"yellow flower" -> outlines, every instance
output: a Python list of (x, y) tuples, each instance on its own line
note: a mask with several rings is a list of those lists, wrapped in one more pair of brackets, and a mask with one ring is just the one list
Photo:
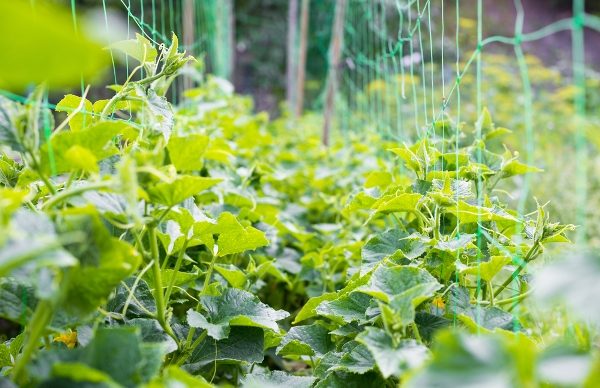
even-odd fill
[(70, 329), (68, 329), (68, 331), (62, 333), (54, 337), (54, 342), (61, 342), (63, 343), (70, 349), (74, 348), (77, 343), (77, 332)]
[(432, 300), (432, 304), (436, 307), (441, 309), (445, 308), (445, 303), (442, 298), (443, 297), (437, 296)]

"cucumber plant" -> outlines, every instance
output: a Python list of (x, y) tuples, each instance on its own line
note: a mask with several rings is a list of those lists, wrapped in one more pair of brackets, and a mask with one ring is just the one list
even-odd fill
[[(527, 334), (529, 320), (517, 317), (513, 310), (531, 294), (527, 271), (549, 243), (564, 242), (572, 226), (552, 223), (542, 205), (529, 215), (520, 214), (502, 201), (502, 180), (537, 171), (497, 144), (506, 129), (495, 127), (485, 110), (472, 130), (447, 120), (437, 123), (427, 138), (408, 146), (386, 142), (375, 135), (358, 136), (322, 149), (309, 115), (296, 123), (300, 131), (290, 132), (285, 118), (271, 122), (265, 114), (253, 114), (251, 100), (235, 95), (224, 81), (200, 74), (198, 87), (185, 91), (186, 101), (175, 107), (167, 99), (169, 87), (185, 66), (202, 66), (178, 50), (176, 36), (171, 46), (155, 48), (143, 36), (111, 46), (139, 62), (122, 85), (112, 85), (113, 98), (92, 102), (83, 96), (67, 95), (55, 108), (67, 117), (57, 124), (43, 102), (44, 88), (36, 89), (24, 105), (0, 97), (1, 183), (0, 218), (4, 232), (0, 237), (0, 317), (19, 325), (19, 334), (0, 344), (0, 372), (17, 385), (194, 386), (225, 384), (252, 386), (308, 386), (458, 385), (457, 378), (483, 385), (512, 375), (525, 386), (539, 383), (534, 358), (524, 363), (515, 348), (537, 355), (540, 349)], [(479, 358), (478, 348), (498, 356), (501, 366)], [(365, 144), (387, 144), (387, 156)], [(550, 365), (557, 353), (540, 353)]]

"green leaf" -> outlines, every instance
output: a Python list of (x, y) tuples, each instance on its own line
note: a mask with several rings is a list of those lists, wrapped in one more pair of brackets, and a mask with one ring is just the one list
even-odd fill
[(320, 376), (325, 376), (333, 372), (350, 372), (354, 374), (364, 374), (374, 369), (375, 365), (375, 361), (371, 354), (365, 346), (355, 341), (350, 341), (343, 345), (340, 352), (331, 351), (323, 356), (315, 370), (315, 375)]
[(410, 212), (415, 210), (419, 202), (423, 197), (420, 193), (403, 193), (390, 197), (392, 198), (385, 198), (380, 201), (376, 202), (373, 206), (377, 213), (381, 213), (406, 212)]
[(34, 287), (18, 280), (14, 278), (1, 277), (0, 280), (0, 299), (3, 303), (0, 303), (0, 317), (11, 321), (20, 323), (27, 322), (30, 318), (37, 303), (37, 299), (35, 295)]
[(357, 322), (362, 324), (367, 322), (366, 312), (369, 307), (372, 297), (369, 296), (360, 292), (352, 292), (334, 300), (328, 301), (324, 301), (320, 303), (316, 310), (318, 314), (340, 323), (348, 323)]
[(219, 257), (251, 250), (267, 245), (268, 241), (265, 236), (264, 232), (250, 226), (245, 227), (241, 225), (233, 214), (225, 212), (220, 215), (213, 233), (219, 234), (217, 245), (219, 247), (217, 255)]
[(515, 372), (511, 364), (511, 356), (502, 348), (500, 340), (497, 336), (483, 334), (473, 335), (457, 332), (446, 331), (437, 336), (433, 352), (433, 360), (426, 368), (413, 375), (406, 383), (406, 387), (507, 387), (522, 386), (515, 379)]
[(80, 362), (61, 362), (52, 366), (52, 374), (56, 379), (50, 381), (55, 381), (59, 384), (57, 380), (67, 379), (70, 382), (74, 382), (83, 385), (86, 383), (101, 384), (110, 387), (118, 387), (119, 385), (114, 382), (109, 375)]
[(147, 123), (148, 127), (156, 134), (162, 135), (164, 139), (168, 142), (172, 132), (175, 123), (174, 118), (174, 112), (172, 107), (165, 97), (157, 95), (155, 91), (149, 88), (147, 95), (143, 94), (143, 91), (139, 91), (138, 94), (144, 95), (145, 105), (147, 109), (142, 110), (143, 122)]
[(217, 184), (223, 180), (216, 178), (201, 177), (188, 175), (180, 175), (171, 182), (160, 182), (148, 188), (147, 190), (151, 200), (166, 206), (173, 206), (182, 202), (186, 199), (203, 191)]
[(310, 376), (295, 376), (282, 371), (277, 370), (270, 372), (264, 372), (248, 374), (241, 379), (241, 386), (244, 388), (278, 388), (282, 387), (293, 388), (310, 388), (316, 379)]
[(506, 213), (503, 213), (494, 209), (473, 205), (463, 201), (458, 201), (457, 205), (446, 207), (445, 211), (456, 216), (462, 225), (463, 224), (482, 222), (497, 221), (506, 222), (510, 224), (515, 224), (519, 221), (514, 217)]
[(435, 291), (442, 287), (433, 276), (426, 271), (415, 267), (406, 266), (386, 267), (381, 266), (377, 268), (371, 277), (369, 283), (365, 286), (361, 287), (358, 291), (368, 294), (389, 304), (402, 325), (406, 325), (414, 321), (415, 313), (415, 308), (424, 301), (434, 295)]
[(498, 328), (511, 331), (517, 327), (516, 318), (511, 314), (495, 306), (489, 307), (485, 307), (471, 304), (468, 290), (461, 287), (455, 287), (451, 292), (451, 298), (448, 304), (452, 306), (452, 313), (457, 315), (458, 319), (474, 332), (478, 332), (480, 328), (491, 330)]
[(208, 136), (197, 134), (194, 134), (181, 137), (171, 137), (167, 146), (169, 152), (169, 156), (171, 161), (178, 171), (189, 171), (202, 169), (203, 165), (202, 157), (208, 145)]
[(421, 242), (411, 237), (406, 233), (397, 229), (390, 229), (385, 232), (376, 235), (367, 241), (361, 250), (362, 264), (361, 271), (366, 272), (373, 268), (379, 262), (389, 257), (396, 259), (405, 257), (410, 260), (413, 260), (425, 252), (425, 245)]
[(0, 368), (5, 368), (3, 367), (11, 366), (13, 362), (11, 356), (9, 348), (6, 344), (0, 344)]
[(111, 311), (121, 314), (126, 307), (125, 316), (129, 318), (150, 317), (156, 313), (156, 306), (153, 295), (147, 282), (141, 279), (136, 284), (136, 278), (130, 277), (123, 281), (116, 289), (114, 297), (109, 302), (107, 308)]
[(323, 302), (333, 300), (337, 298), (338, 294), (334, 292), (324, 293), (318, 296), (310, 298), (302, 307), (296, 316), (293, 322), (295, 324), (318, 315), (317, 310), (318, 306)]
[(136, 318), (134, 319), (128, 320), (124, 323), (128, 326), (132, 326), (140, 329), (140, 335), (143, 342), (150, 343), (160, 344), (166, 354), (177, 350), (178, 346), (174, 339), (164, 331), (157, 320), (144, 318)]
[(56, 267), (67, 267), (76, 265), (77, 261), (74, 257), (62, 248), (54, 229), (52, 222), (42, 213), (35, 213), (21, 209), (12, 215), (10, 225), (3, 237), (5, 241), (0, 246), (0, 276), (5, 276), (17, 269), (27, 266), (28, 270), (23, 276), (31, 275), (30, 271), (35, 269), (49, 266)]
[(79, 258), (80, 265), (71, 270), (62, 286), (64, 291), (64, 307), (69, 311), (84, 314), (90, 313), (106, 301), (111, 292), (125, 279), (136, 270), (141, 261), (141, 256), (133, 246), (110, 235), (97, 214), (86, 214), (86, 208), (67, 213), (61, 220), (61, 227), (65, 232), (75, 230), (87, 234), (84, 243), (70, 244), (68, 248), (70, 252)]
[(512, 160), (502, 165), (501, 170), (504, 178), (511, 177), (517, 175), (521, 175), (529, 173), (543, 172), (544, 171), (536, 167), (527, 165), (516, 160)]
[(197, 373), (203, 366), (219, 362), (238, 362), (259, 363), (263, 361), (264, 357), (264, 335), (262, 329), (254, 327), (233, 327), (230, 332), (228, 338), (218, 341), (211, 338), (206, 338), (194, 351), (191, 356), (188, 363), (184, 366), (187, 371), (191, 373)]
[(15, 151), (19, 152), (23, 152), (24, 148), (20, 138), (20, 132), (17, 127), (18, 121), (23, 114), (24, 108), (21, 104), (12, 101), (0, 95), (0, 144), (6, 145)]
[(311, 356), (321, 356), (331, 350), (333, 345), (327, 328), (317, 323), (310, 325), (292, 327), (288, 333), (284, 337), (276, 351), (280, 356), (300, 356), (304, 355)]
[(62, 100), (57, 103), (55, 110), (58, 112), (65, 112), (69, 115), (82, 105), (82, 109), (69, 120), (69, 125), (72, 131), (78, 131), (85, 128), (93, 123), (93, 106), (90, 101), (79, 96), (71, 94), (67, 94)]
[(372, 373), (358, 374), (336, 371), (328, 374), (313, 387), (318, 388), (353, 388), (376, 387), (381, 387), (385, 386), (385, 381), (376, 373)]
[(402, 340), (395, 344), (390, 336), (384, 330), (374, 327), (367, 327), (364, 332), (358, 335), (356, 340), (366, 346), (373, 356), (384, 378), (392, 376), (400, 377), (407, 371), (418, 368), (428, 359), (429, 353), (427, 347), (412, 340)]
[(158, 379), (153, 380), (147, 387), (150, 388), (176, 387), (189, 388), (211, 388), (214, 386), (209, 383), (201, 376), (193, 376), (176, 366), (171, 365), (166, 367), (163, 371), (162, 376)]
[(85, 27), (79, 26), (80, 34), (74, 34), (71, 14), (67, 9), (50, 5), (48, 2), (35, 2), (35, 7), (28, 1), (1, 1), (0, 12), (3, 21), (0, 25), (0, 45), (3, 51), (2, 60), (0, 64), (0, 89), (11, 89), (20, 91), (30, 85), (48, 82), (51, 88), (59, 88), (79, 85), (82, 78), (90, 81), (108, 62), (107, 53), (103, 51), (100, 45), (87, 38), (84, 33)]
[[(84, 167), (91, 171), (97, 171), (96, 160), (99, 161), (119, 153), (114, 140), (117, 136), (122, 135), (128, 137), (135, 131), (131, 126), (124, 122), (111, 122), (105, 121), (89, 126), (85, 129), (80, 130), (76, 132), (62, 132), (55, 135), (51, 138), (52, 153), (57, 174), (70, 171), (78, 171)], [(41, 164), (47, 174), (51, 174), (50, 168), (49, 149), (46, 143), (41, 149)], [(78, 157), (84, 157), (86, 161), (79, 161)]]
[(316, 310), (321, 303), (325, 301), (330, 301), (346, 295), (367, 283), (369, 279), (369, 276), (361, 276), (361, 274), (357, 272), (353, 276), (347, 283), (345, 287), (337, 292), (325, 293), (309, 299), (298, 313), (293, 323), (295, 324), (318, 315)]
[(207, 330), (209, 336), (218, 340), (226, 338), (229, 334), (230, 326), (247, 326), (258, 327), (271, 330), (278, 332), (279, 328), (277, 321), (282, 320), (290, 314), (282, 310), (275, 310), (264, 304), (255, 296), (245, 291), (237, 289), (226, 288), (220, 296), (205, 296), (201, 297), (201, 304), (206, 312), (208, 319), (200, 313), (191, 309), (187, 311), (187, 318), (188, 324), (192, 327), (202, 328)]
[(129, 56), (135, 59), (140, 63), (153, 62), (156, 60), (158, 54), (151, 42), (140, 34), (136, 34), (136, 39), (125, 40), (111, 44), (110, 48), (120, 51)]
[(107, 376), (116, 383), (122, 386), (137, 386), (149, 381), (158, 373), (161, 359), (165, 354), (156, 345), (143, 343), (140, 339), (138, 328), (130, 327), (118, 327), (102, 328), (96, 330), (93, 338), (88, 345), (70, 350), (55, 347), (42, 351), (34, 362), (28, 365), (29, 376), (36, 381), (48, 381), (53, 378), (67, 377), (71, 380), (82, 382), (92, 382), (105, 381)]
[(246, 283), (247, 278), (245, 273), (241, 270), (233, 265), (229, 264), (230, 265), (220, 264), (215, 264), (214, 268), (232, 287), (237, 288), (242, 288)]
[(491, 256), (489, 260), (484, 262), (479, 263), (477, 266), (469, 267), (461, 271), (461, 274), (466, 274), (479, 276), (483, 281), (490, 282), (496, 274), (498, 274), (504, 267), (512, 262), (512, 258), (505, 256)]

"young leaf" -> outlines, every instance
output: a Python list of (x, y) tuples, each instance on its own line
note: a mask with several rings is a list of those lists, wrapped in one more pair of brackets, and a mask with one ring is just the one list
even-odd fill
[(172, 182), (160, 182), (149, 187), (147, 190), (151, 200), (166, 206), (173, 206), (182, 202), (186, 199), (207, 189), (221, 182), (221, 179), (185, 175), (176, 177)]
[(232, 254), (244, 252), (248, 250), (252, 250), (267, 245), (268, 241), (265, 236), (264, 232), (250, 226), (245, 227), (241, 225), (237, 219), (230, 213), (225, 212), (220, 215), (213, 233), (218, 234), (218, 251), (217, 256), (220, 257)]

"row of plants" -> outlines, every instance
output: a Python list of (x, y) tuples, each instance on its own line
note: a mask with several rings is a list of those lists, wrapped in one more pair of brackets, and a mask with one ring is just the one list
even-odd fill
[[(66, 95), (53, 112), (46, 108), (43, 87), (37, 88), (23, 104), (0, 96), (0, 199), (0, 301), (0, 316), (17, 327), (0, 347), (1, 383), (31, 386), (209, 386), (216, 385), (324, 387), (351, 386), (554, 386), (595, 383), (599, 369), (594, 327), (572, 321), (562, 326), (541, 318), (536, 304), (527, 304), (533, 293), (529, 271), (550, 243), (565, 243), (572, 225), (552, 222), (543, 205), (524, 216), (503, 202), (496, 191), (510, 179), (539, 171), (519, 161), (516, 154), (500, 147), (506, 129), (495, 126), (486, 110), (472, 124), (439, 121), (430, 135), (410, 145), (391, 142), (372, 134), (353, 135), (347, 140), (337, 139), (330, 148), (322, 148), (313, 117), (271, 120), (264, 114), (253, 114), (252, 100), (236, 95), (225, 81), (198, 73), (199, 85), (185, 92), (186, 99), (176, 107), (165, 98), (172, 82), (193, 59), (180, 52), (175, 35), (171, 47), (154, 47), (144, 37), (112, 45), (139, 63), (124, 84), (111, 86), (113, 98), (89, 102), (86, 96)], [(542, 298), (552, 299), (572, 277), (558, 276), (559, 281), (541, 283)], [(591, 276), (578, 287), (594, 284), (593, 271), (580, 270)]]
[[(599, 101), (598, 86), (600, 79), (592, 70), (586, 71), (586, 111), (583, 117), (577, 113), (575, 103), (577, 89), (571, 78), (532, 55), (524, 55), (531, 92), (531, 102), (526, 101), (526, 86), (523, 82), (514, 56), (485, 51), (481, 57), (482, 65), (480, 79), (481, 100), (489, 109), (494, 119), (501, 125), (513, 131), (504, 135), (503, 142), (511, 149), (520, 151), (524, 159), (544, 170), (544, 174), (535, 174), (528, 178), (527, 186), (536, 188), (535, 194), (552, 200), (548, 206), (557, 219), (566, 222), (586, 223), (584, 238), (589, 246), (597, 247), (599, 243), (597, 236), (600, 229), (596, 209), (600, 199), (597, 194), (599, 185), (595, 172), (599, 163), (598, 154), (600, 119), (596, 107)], [(454, 72), (435, 63), (427, 63), (410, 74), (389, 74), (383, 78), (373, 80), (349, 98), (348, 106), (341, 106), (342, 122), (350, 126), (350, 130), (361, 131), (366, 127), (373, 127), (385, 137), (412, 142), (422, 136), (426, 123), (433, 121), (429, 112), (432, 108), (438, 118), (444, 99), (454, 81)], [(477, 111), (477, 81), (475, 65), (473, 63), (460, 80), (460, 90), (455, 89), (445, 108), (446, 114), (455, 119), (460, 115), (460, 121), (475, 122), (481, 113)], [(580, 196), (581, 170), (587, 185), (586, 204), (572, 199)], [(578, 152), (586, 152), (586, 157), (577, 163), (572, 162)], [(472, 36), (476, 34), (474, 21), (471, 29), (465, 28), (465, 34)], [(505, 200), (517, 208), (519, 200), (506, 196)], [(519, 178), (511, 188), (524, 187), (526, 182)], [(578, 140), (578, 133), (585, 134), (585, 144)], [(529, 113), (532, 127), (527, 129), (526, 117)], [(468, 57), (458, 65), (462, 69), (466, 68)], [(529, 207), (536, 206), (532, 196), (527, 201)], [(443, 91), (442, 74), (445, 75), (445, 92)], [(429, 105), (428, 110), (420, 106), (425, 102)], [(433, 87), (422, 87), (431, 83), (433, 74)], [(460, 110), (457, 96), (460, 92)]]

